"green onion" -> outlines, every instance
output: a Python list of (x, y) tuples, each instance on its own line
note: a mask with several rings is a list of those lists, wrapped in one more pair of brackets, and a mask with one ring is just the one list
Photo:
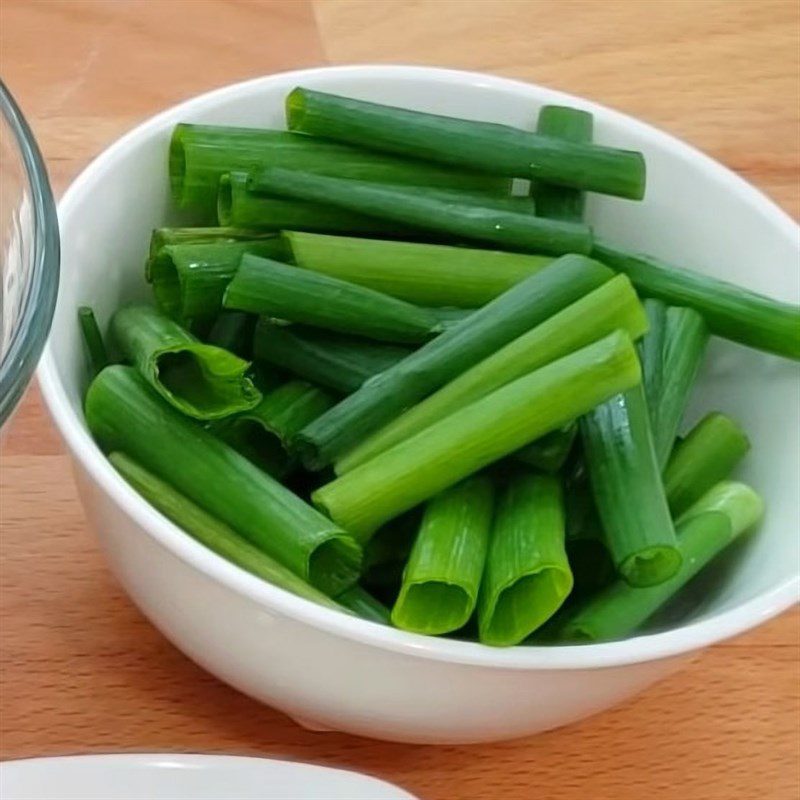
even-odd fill
[(224, 306), (272, 317), (385, 341), (414, 343), (424, 341), (442, 330), (435, 313), (384, 294), (334, 278), (254, 256), (245, 254), (235, 275), (225, 291)]
[(223, 349), (200, 342), (175, 322), (149, 306), (136, 304), (122, 307), (112, 317), (111, 328), (115, 341), (149, 383), (171, 404), (185, 414), (203, 420), (216, 419), (253, 408), (262, 397), (247, 375), (249, 363)]
[[(619, 329), (627, 331), (633, 339), (644, 333), (647, 322), (640, 303), (628, 280), (623, 276), (616, 276), (516, 338), (456, 377), (450, 382), (362, 441), (336, 462), (336, 474), (343, 474), (397, 443), (412, 436), (457, 410), (524, 375)], [(567, 278), (566, 264), (562, 259), (527, 281), (541, 280), (559, 270), (561, 277)], [(536, 301), (531, 301), (531, 308), (540, 307)]]
[(550, 433), (515, 452), (512, 457), (517, 461), (535, 468), (549, 474), (554, 474), (562, 469), (571, 451), (578, 432), (578, 424), (574, 421)]
[(108, 354), (95, 316), (91, 307), (81, 306), (78, 310), (79, 323), (89, 359), (92, 377), (99, 373), (109, 362)]
[(247, 174), (235, 172), (221, 177), (219, 185), (217, 214), (220, 224), (245, 226), (275, 232), (284, 229), (294, 229), (338, 233), (355, 233), (377, 235), (414, 235), (414, 229), (403, 225), (376, 219), (370, 216), (334, 207), (324, 202), (311, 202), (266, 196), (249, 191)]
[(713, 412), (704, 417), (673, 450), (663, 475), (667, 497), (673, 515), (679, 515), (718, 482), (728, 477), (750, 448), (750, 443), (745, 433), (735, 421), (721, 413)]
[(645, 588), (634, 588), (622, 581), (616, 582), (571, 613), (562, 623), (559, 638), (564, 641), (593, 642), (620, 639), (634, 632), (733, 540), (756, 523), (763, 516), (764, 502), (750, 487), (740, 483), (725, 481), (713, 487), (678, 520), (678, 544), (683, 557), (680, 569), (671, 579), (657, 586)]
[(251, 241), (261, 239), (272, 239), (276, 234), (271, 231), (264, 231), (227, 227), (165, 227), (152, 230), (149, 251), (149, 259), (153, 259), (162, 248), (169, 245), (210, 244), (231, 243), (241, 241)]
[(324, 467), (398, 414), (523, 333), (605, 282), (611, 273), (597, 263), (578, 255), (561, 258), (517, 284), (495, 300), (473, 313), (461, 324), (448, 329), (407, 358), (380, 374), (301, 432), (295, 445), (307, 466)]
[(169, 170), (173, 198), (179, 207), (210, 213), (214, 210), (219, 179), (225, 173), (251, 170), (274, 165), (280, 165), (338, 176), (402, 184), (449, 187), (500, 193), (508, 192), (508, 180), (461, 170), (442, 167), (428, 163), (398, 158), (282, 131), (248, 128), (183, 124), (175, 126), (170, 145)]
[(250, 541), (255, 546), (328, 595), (336, 595), (356, 582), (359, 572), (362, 550), (350, 536), (227, 445), (163, 401), (136, 370), (122, 366), (110, 366), (101, 372), (90, 385), (85, 402), (85, 415), (90, 430), (104, 451), (122, 451)]
[(614, 394), (636, 384), (640, 377), (638, 358), (627, 334), (616, 332), (609, 336), (510, 383), (447, 417), (317, 490), (312, 496), (313, 503), (362, 541), (384, 522), (425, 500), (482, 468), (579, 416)]
[(644, 197), (645, 183), (645, 164), (641, 153), (566, 141), (548, 136), (542, 136), (501, 124), (466, 120), (381, 105), (297, 87), (289, 94), (286, 101), (287, 126), (290, 130), (303, 132), (368, 148), (520, 178), (538, 178), (551, 183), (637, 199)]
[(697, 312), (687, 308), (665, 307), (659, 301), (647, 300), (646, 305), (651, 326), (642, 343), (643, 382), (650, 411), (652, 435), (658, 464), (663, 469), (672, 450), (688, 399), (703, 357), (708, 339), (708, 330), (703, 319)]
[(607, 545), (620, 575), (632, 586), (647, 586), (659, 584), (671, 578), (680, 568), (681, 559), (654, 449), (646, 400), (642, 387), (638, 386), (614, 397), (589, 412), (581, 421), (582, 437), (588, 471), (597, 508), (602, 524)]
[(187, 533), (218, 555), (245, 570), (287, 591), (330, 608), (342, 609), (337, 603), (239, 535), (231, 527), (212, 516), (179, 492), (121, 452), (111, 452), (107, 458), (128, 483), (149, 503)]
[(294, 261), (298, 266), (365, 286), (413, 303), (428, 306), (450, 306), (466, 308), (476, 308), (490, 301), (524, 278), (553, 262), (551, 257), (431, 244), (345, 237), (288, 231), (283, 233)]
[(262, 317), (257, 324), (253, 344), (254, 358), (285, 369), (316, 384), (347, 394), (356, 391), (366, 380), (391, 367), (408, 356), (411, 351), (399, 346), (374, 342), (358, 337), (351, 337), (309, 328), (278, 325)]
[(488, 242), (512, 249), (531, 250), (557, 254), (570, 253), (588, 253), (592, 246), (592, 230), (583, 224), (553, 220), (544, 220), (518, 208), (516, 201), (528, 202), (525, 198), (508, 198), (502, 202), (490, 198), (482, 205), (476, 204), (474, 197), (466, 197), (451, 191), (417, 187), (396, 186), (330, 177), (276, 167), (265, 171), (259, 175), (259, 186), (271, 194), (307, 201), (327, 203), (337, 208), (369, 215), (385, 220), (442, 234)]
[(267, 239), (221, 243), (169, 245), (162, 247), (147, 264), (147, 277), (152, 286), (157, 304), (164, 313), (178, 320), (182, 320), (213, 317), (220, 312), (224, 291), (236, 271), (243, 253), (251, 253), (268, 258), (280, 258), (285, 249), (283, 242), (277, 237)]
[(511, 646), (521, 642), (555, 613), (570, 593), (574, 582), (565, 551), (565, 525), (563, 492), (559, 481), (554, 477), (522, 473), (513, 477), (501, 497), (492, 530), (485, 574), (482, 582), (478, 613), (479, 638), (482, 643), (497, 646)]
[(475, 476), (443, 492), (430, 500), (425, 509), (421, 525), (405, 570), (399, 595), (392, 611), (392, 622), (396, 627), (420, 633), (439, 634), (457, 630), (467, 623), (476, 605), (486, 556), (493, 511), (493, 488), (490, 479), (484, 476)]
[(796, 360), (800, 359), (800, 306), (780, 302), (702, 274), (672, 267), (650, 256), (629, 254), (611, 247), (604, 243), (596, 243), (593, 254), (617, 271), (627, 274), (641, 294), (660, 299), (671, 305), (690, 307), (702, 315), (712, 334), (736, 341), (742, 344)]
[(206, 338), (208, 343), (230, 351), (243, 358), (252, 358), (252, 344), (255, 326), (257, 318), (244, 312), (234, 311), (223, 311), (216, 318)]
[(334, 400), (328, 393), (306, 382), (294, 380), (287, 383), (267, 393), (256, 407), (241, 414), (221, 420), (213, 431), (245, 456), (274, 477), (283, 479), (295, 464), (288, 453), (288, 446), (291, 439), (298, 431), (333, 405)]
[[(591, 113), (565, 106), (545, 105), (540, 109), (537, 126), (537, 134), (579, 144), (587, 144), (592, 142), (593, 134), (593, 117)], [(548, 218), (578, 221), (583, 219), (585, 203), (585, 193), (577, 189), (554, 185), (541, 181), (533, 180), (531, 188), (531, 194), (535, 201), (538, 215)]]
[(384, 624), (390, 624), (390, 610), (364, 588), (357, 584), (336, 597), (337, 602), (361, 618), (374, 622)]

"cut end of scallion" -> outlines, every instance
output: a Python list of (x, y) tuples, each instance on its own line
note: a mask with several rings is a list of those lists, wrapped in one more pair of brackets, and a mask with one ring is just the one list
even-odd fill
[[(439, 581), (427, 581), (404, 586), (392, 612), (392, 621), (395, 626), (404, 630), (429, 635), (439, 635), (459, 629), (465, 625), (472, 611), (474, 604), (467, 593), (462, 587)], [(430, 613), (435, 608), (435, 614)]]
[(287, 129), (291, 131), (301, 129), (305, 113), (305, 97), (302, 87), (296, 87), (286, 96), (285, 109)]
[(680, 568), (682, 557), (677, 547), (663, 546), (654, 546), (636, 552), (622, 562), (619, 566), (619, 571), (627, 584), (637, 587), (645, 587), (660, 584), (674, 576)]
[(362, 550), (348, 535), (342, 535), (329, 538), (318, 546), (310, 556), (308, 570), (309, 582), (329, 596), (335, 596), (355, 584), (359, 577), (362, 559)]

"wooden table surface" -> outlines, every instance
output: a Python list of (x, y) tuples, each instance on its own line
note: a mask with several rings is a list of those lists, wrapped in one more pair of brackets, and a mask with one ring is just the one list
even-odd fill
[[(106, 569), (76, 498), (67, 458), (34, 389), (25, 400), (3, 442), (0, 553), (2, 686), (0, 732), (3, 758), (108, 751), (193, 751), (283, 756), (362, 770), (396, 782), (428, 800), (460, 798), (640, 800), (645, 797), (715, 800), (796, 799), (800, 793), (800, 618), (796, 611), (704, 653), (688, 668), (628, 704), (568, 728), (525, 740), (486, 746), (436, 748), (383, 744), (344, 735), (309, 733), (276, 711), (259, 706), (205, 674), (163, 639), (127, 600)], [(506, 2), (502, 0), (277, 0), (266, 2), (195, 0), (160, 2), (1, 0), (0, 5), (0, 69), (39, 137), (58, 194), (92, 157), (134, 124), (177, 101), (230, 82), (296, 67), (355, 62), (420, 63), (474, 69), (530, 80), (590, 97), (661, 126), (711, 154), (759, 186), (795, 217), (800, 216), (798, 111), (800, 107), (800, 5), (794, 0), (617, 0)]]

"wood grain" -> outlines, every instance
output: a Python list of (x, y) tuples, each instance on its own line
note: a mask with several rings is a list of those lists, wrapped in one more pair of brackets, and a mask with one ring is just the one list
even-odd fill
[[(388, 745), (341, 735), (308, 733), (279, 713), (257, 705), (202, 672), (165, 641), (137, 612), (107, 572), (76, 498), (67, 458), (33, 388), (5, 435), (0, 476), (0, 753), (5, 758), (73, 752), (172, 750), (283, 756), (355, 768), (395, 781), (428, 800), (459, 798), (638, 799), (646, 797), (716, 800), (795, 800), (800, 792), (800, 616), (796, 611), (701, 655), (692, 666), (632, 702), (577, 725), (530, 739), (488, 746), (435, 748)], [(762, 0), (551, 2), (356, 0), (245, 2), (190, 0), (183, 2), (4, 2), (0, 3), (0, 71), (33, 122), (58, 192), (102, 148), (139, 120), (179, 100), (215, 86), (273, 71), (330, 62), (379, 61), (437, 64), (481, 70), (531, 80), (595, 98), (666, 128), (714, 155), (751, 180), (799, 217), (800, 5)]]

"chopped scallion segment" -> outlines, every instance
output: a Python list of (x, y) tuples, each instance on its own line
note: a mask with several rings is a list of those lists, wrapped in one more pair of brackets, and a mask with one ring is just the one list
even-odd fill
[(91, 369), (92, 377), (100, 372), (109, 362), (108, 354), (94, 312), (91, 307), (83, 306), (78, 309), (78, 317), (81, 331), (88, 355)]

